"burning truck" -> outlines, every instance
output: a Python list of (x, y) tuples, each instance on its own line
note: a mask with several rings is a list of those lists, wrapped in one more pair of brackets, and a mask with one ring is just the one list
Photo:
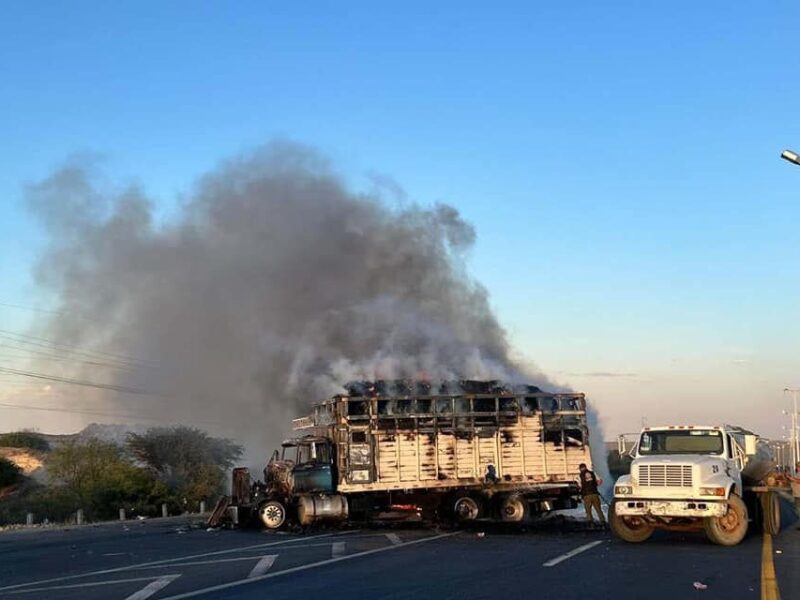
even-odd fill
[(253, 481), (247, 468), (233, 470), (231, 495), (220, 499), (209, 524), (259, 522), (269, 529), (277, 529), (292, 521), (304, 525), (397, 518), (467, 522), (480, 519), (519, 522), (578, 505), (578, 465), (591, 463), (585, 396), (580, 393), (549, 393), (531, 385), (508, 385), (493, 381), (460, 381), (437, 384), (415, 381), (353, 382), (345, 386), (346, 392), (314, 405), (311, 415), (293, 421), (297, 437), (286, 440), (264, 468), (264, 481)]

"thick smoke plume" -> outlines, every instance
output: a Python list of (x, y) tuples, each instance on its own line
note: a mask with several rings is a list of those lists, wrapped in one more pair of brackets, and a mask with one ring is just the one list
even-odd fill
[(37, 281), (57, 299), (59, 315), (48, 322), (42, 334), (63, 344), (100, 349), (125, 368), (99, 370), (95, 365), (69, 375), (155, 393), (140, 395), (80, 388), (69, 390), (82, 402), (173, 422), (195, 423), (247, 443), (253, 456), (261, 456), (287, 433), (290, 418), (304, 414), (311, 402), (341, 391), (343, 382), (354, 379), (404, 378), (521, 380), (553, 389), (539, 373), (521, 373), (510, 358), (507, 337), (489, 307), (486, 290), (467, 275), (463, 260), (475, 239), (474, 229), (450, 206), (421, 207), (354, 192), (314, 150), (288, 143), (274, 143), (252, 154), (225, 163), (200, 180), (175, 219), (156, 221), (152, 202), (136, 187), (111, 193), (96, 185), (90, 168), (70, 164), (30, 189), (30, 201), (51, 237), (37, 272)]

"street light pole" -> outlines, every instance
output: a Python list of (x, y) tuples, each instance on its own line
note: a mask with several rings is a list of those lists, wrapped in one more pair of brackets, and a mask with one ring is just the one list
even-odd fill
[(793, 407), (791, 415), (791, 425), (790, 440), (792, 451), (792, 470), (797, 469), (797, 465), (800, 460), (800, 440), (798, 434), (798, 392), (800, 392), (800, 388), (785, 388), (784, 393), (791, 392), (793, 399)]

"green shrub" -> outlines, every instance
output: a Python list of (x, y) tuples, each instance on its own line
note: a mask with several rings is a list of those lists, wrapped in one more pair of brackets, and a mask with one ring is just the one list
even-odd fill
[(37, 433), (28, 431), (19, 431), (0, 434), (0, 447), (11, 447), (24, 448), (44, 452), (50, 451), (50, 445), (47, 440)]
[[(84, 509), (87, 519), (93, 520), (113, 518), (118, 514), (119, 508), (125, 508), (131, 514), (150, 514), (148, 507), (160, 503), (165, 495), (165, 490), (148, 470), (133, 464), (125, 458), (120, 447), (115, 444), (94, 439), (83, 442), (68, 442), (51, 452), (47, 464), (48, 472), (59, 490), (59, 499), (72, 507), (68, 514), (80, 508)], [(38, 498), (46, 503), (48, 497)]]
[(226, 470), (231, 467), (243, 451), (242, 447), (226, 439), (210, 437), (205, 431), (183, 426), (165, 428), (152, 428), (143, 434), (129, 434), (127, 444), (128, 451), (168, 488), (172, 496), (178, 499), (181, 507), (194, 507), (202, 500), (214, 500), (222, 490)]

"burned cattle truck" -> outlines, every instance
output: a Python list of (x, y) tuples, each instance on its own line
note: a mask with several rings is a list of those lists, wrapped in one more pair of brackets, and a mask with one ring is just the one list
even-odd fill
[(222, 500), (215, 513), (217, 521), (227, 518), (236, 524), (259, 519), (267, 528), (276, 529), (291, 519), (304, 526), (320, 522), (358, 521), (408, 517), (466, 522), (484, 518), (517, 523), (556, 510), (576, 507), (578, 497), (577, 479), (580, 463), (591, 464), (584, 395), (579, 393), (546, 393), (533, 386), (508, 386), (493, 382), (459, 381), (433, 386), (423, 382), (379, 382), (348, 383), (347, 392), (315, 405), (310, 416), (293, 420), (299, 436), (285, 441), (264, 469), (265, 481), (251, 484), (247, 469), (234, 469), (232, 496)]

